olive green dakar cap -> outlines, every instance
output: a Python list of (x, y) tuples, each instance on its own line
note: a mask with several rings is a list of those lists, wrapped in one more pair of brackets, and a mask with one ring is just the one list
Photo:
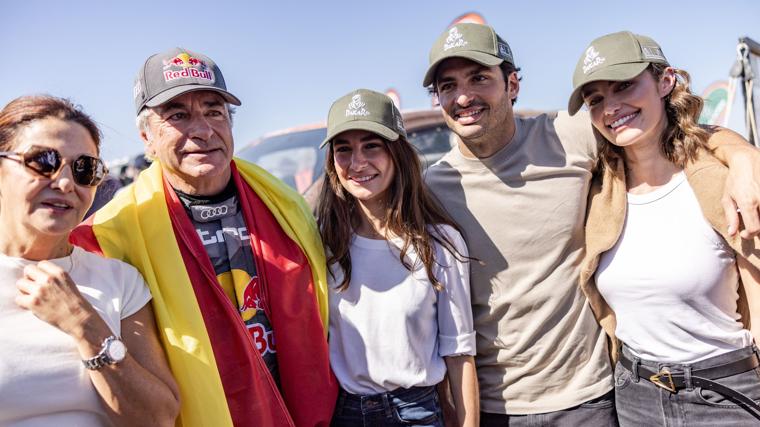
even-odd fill
[(402, 116), (390, 97), (381, 93), (366, 89), (357, 89), (341, 97), (333, 103), (328, 114), (327, 127), (327, 136), (319, 148), (323, 147), (337, 135), (348, 130), (365, 130), (376, 134), (390, 141), (396, 141), (401, 136), (406, 137)]
[(625, 31), (604, 35), (592, 41), (579, 60), (574, 71), (573, 80), (574, 89), (568, 104), (568, 111), (572, 116), (582, 107), (583, 101), (581, 90), (584, 85), (597, 81), (621, 81), (633, 79), (646, 69), (650, 63), (669, 65), (659, 45), (651, 38)]
[(217, 65), (207, 56), (180, 48), (173, 48), (167, 51), (150, 56), (139, 70), (134, 83), (133, 94), (137, 115), (145, 107), (156, 107), (178, 96), (188, 92), (200, 90), (208, 90), (218, 92), (229, 104), (240, 105), (240, 100), (228, 91), (221, 71)]
[(512, 52), (508, 44), (500, 37), (496, 33), (492, 27), (486, 25), (470, 23), (462, 23), (453, 26), (446, 30), (435, 42), (429, 54), (429, 66), (423, 81), (423, 86), (427, 87), (434, 83), (436, 71), (441, 62), (448, 58), (457, 57), (468, 59), (485, 66), (496, 66), (505, 61), (514, 65)]

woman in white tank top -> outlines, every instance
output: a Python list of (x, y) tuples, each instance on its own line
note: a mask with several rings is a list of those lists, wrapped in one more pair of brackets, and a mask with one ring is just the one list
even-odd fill
[(328, 116), (326, 172), (318, 209), (318, 222), (328, 256), (330, 313), (329, 340), (331, 365), (341, 387), (332, 422), (332, 426), (378, 425), (389, 426), (443, 426), (441, 404), (436, 388), (448, 372), (458, 425), (477, 426), (479, 414), (478, 391), (474, 362), (475, 340), (470, 302), (468, 258), (466, 246), (454, 223), (434, 201), (423, 184), (418, 156), (406, 138), (402, 117), (390, 98), (374, 91), (358, 89), (340, 98), (332, 105)]
[[(596, 268), (585, 275), (596, 280), (596, 294), (603, 298), (604, 309), (595, 308), (597, 317), (606, 318), (600, 311), (611, 311), (602, 324), (623, 346), (616, 367), (616, 406), (621, 425), (757, 425), (760, 413), (751, 407), (760, 397), (760, 373), (753, 337), (747, 325), (747, 313), (740, 313), (740, 296), (756, 297), (758, 274), (739, 274), (737, 262), (747, 267), (742, 272), (760, 271), (728, 242), (702, 212), (722, 209), (719, 198), (706, 196), (695, 166), (712, 158), (706, 143), (712, 130), (697, 124), (703, 101), (690, 93), (688, 72), (671, 68), (658, 44), (651, 38), (623, 31), (595, 39), (578, 61), (569, 109), (572, 115), (585, 103), (600, 142), (601, 170), (596, 178), (602, 182), (597, 191), (592, 190), (587, 227), (587, 242), (598, 237), (593, 217), (623, 215), (617, 230), (604, 232), (611, 243), (597, 252), (591, 244), (584, 265)], [(618, 206), (601, 196), (615, 194), (615, 187), (627, 193)], [(757, 239), (744, 244), (756, 253)], [(723, 167), (718, 166), (699, 173), (706, 174)]]

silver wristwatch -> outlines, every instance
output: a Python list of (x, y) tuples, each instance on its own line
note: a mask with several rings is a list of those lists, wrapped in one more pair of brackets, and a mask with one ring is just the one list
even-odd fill
[(101, 349), (98, 354), (91, 358), (82, 360), (85, 367), (90, 370), (99, 370), (106, 365), (112, 365), (123, 361), (127, 353), (127, 349), (123, 342), (114, 335), (108, 337), (103, 341)]

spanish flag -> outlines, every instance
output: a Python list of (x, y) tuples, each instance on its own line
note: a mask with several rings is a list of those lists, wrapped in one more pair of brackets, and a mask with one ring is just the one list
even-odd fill
[(150, 287), (159, 333), (173, 373), (180, 387), (181, 410), (177, 426), (320, 426), (329, 424), (337, 392), (337, 383), (330, 369), (326, 336), (328, 307), (327, 302), (326, 261), (316, 225), (309, 209), (297, 193), (256, 165), (235, 158), (231, 165), (232, 177), (238, 190), (239, 201), (248, 230), (264, 297), (269, 307), (267, 313), (275, 333), (281, 390), (276, 385), (255, 347), (239, 313), (220, 287), (208, 256), (181, 202), (163, 176), (158, 161), (142, 173), (135, 182), (77, 228), (71, 235), (71, 242), (88, 250), (125, 261), (138, 269)]

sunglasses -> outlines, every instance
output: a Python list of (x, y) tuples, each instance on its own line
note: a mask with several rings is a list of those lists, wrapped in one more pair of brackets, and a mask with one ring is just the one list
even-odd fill
[[(55, 149), (47, 147), (32, 146), (23, 152), (14, 152), (10, 151), (0, 152), (0, 158), (6, 158), (20, 162), (27, 168), (48, 179), (55, 179), (62, 170), (65, 163), (59, 151)], [(100, 158), (85, 155), (82, 155), (69, 163), (71, 169), (74, 182), (82, 186), (96, 186), (100, 184), (108, 172), (107, 168)], [(10, 156), (17, 156), (20, 158), (15, 158)]]

